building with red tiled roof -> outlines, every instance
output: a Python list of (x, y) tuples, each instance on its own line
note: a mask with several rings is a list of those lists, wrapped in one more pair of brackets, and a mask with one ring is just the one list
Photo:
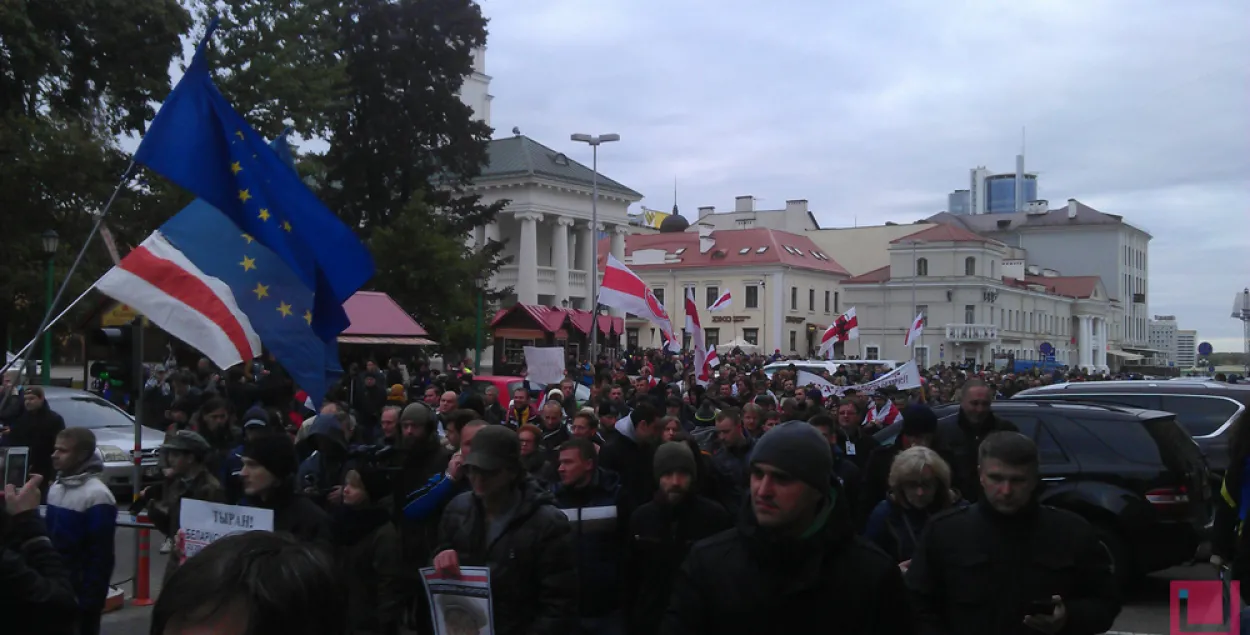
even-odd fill
[[(1015, 362), (1106, 368), (1110, 318), (1118, 304), (1108, 296), (1099, 276), (1062, 276), (1054, 271), (1025, 266), (1026, 253), (958, 226), (938, 224), (892, 240), (889, 249), (889, 264), (842, 281), (846, 306), (856, 306), (863, 357), (902, 360), (914, 357), (921, 365), (948, 362), (985, 364)], [(904, 346), (905, 333), (917, 314), (923, 314), (927, 326), (913, 351)]]
[[(840, 282), (850, 277), (849, 272), (805, 235), (764, 228), (733, 230), (714, 230), (707, 225), (697, 225), (690, 230), (626, 236), (624, 264), (647, 282), (679, 328), (685, 322), (684, 297), (686, 289), (693, 288), (701, 320), (710, 345), (719, 345), (738, 339), (768, 352), (779, 349), (786, 354), (808, 354), (818, 348), (820, 335), (842, 310)], [(658, 347), (661, 343), (649, 324), (632, 318), (626, 322), (627, 343), (644, 347)], [(727, 290), (733, 298), (730, 308), (713, 314), (703, 311)], [(601, 264), (606, 260), (605, 249), (600, 248)]]

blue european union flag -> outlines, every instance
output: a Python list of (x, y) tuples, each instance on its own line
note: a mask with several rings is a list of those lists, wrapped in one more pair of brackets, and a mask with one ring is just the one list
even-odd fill
[(374, 275), (374, 263), (368, 251), (351, 230), (323, 205), (257, 132), (230, 105), (212, 83), (206, 59), (207, 43), (218, 22), (213, 20), (190, 65), (157, 114), (135, 154), (135, 160), (191, 192), (217, 210), (258, 243), (266, 247), (314, 293), (310, 310), (312, 328), (324, 341), (331, 341), (349, 325), (342, 304)]

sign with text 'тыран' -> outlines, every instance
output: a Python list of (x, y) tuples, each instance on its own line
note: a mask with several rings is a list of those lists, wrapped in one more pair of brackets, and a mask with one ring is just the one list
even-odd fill
[(180, 527), (183, 534), (184, 556), (190, 558), (211, 543), (231, 534), (252, 531), (274, 531), (274, 510), (252, 507), (221, 504), (183, 498), (181, 502)]

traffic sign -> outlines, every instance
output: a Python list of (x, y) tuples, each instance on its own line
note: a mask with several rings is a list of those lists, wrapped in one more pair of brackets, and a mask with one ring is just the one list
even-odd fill
[(1208, 372), (1214, 372), (1215, 370), (1215, 366), (1213, 365), (1208, 366)]
[(1039, 352), (1044, 356), (1049, 357), (1054, 355), (1055, 350), (1053, 346), (1050, 342), (1042, 342), (1039, 347)]
[(1203, 342), (1199, 344), (1197, 350), (1198, 354), (1204, 356), (1208, 356), (1212, 354), (1213, 350), (1212, 345), (1208, 342)]

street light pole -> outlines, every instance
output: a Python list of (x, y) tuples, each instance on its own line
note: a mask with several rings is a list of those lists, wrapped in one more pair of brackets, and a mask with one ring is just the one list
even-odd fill
[[(42, 245), (47, 260), (46, 275), (46, 314), (51, 316), (53, 309), (53, 300), (55, 291), (54, 270), (54, 262), (59, 242), (59, 237), (55, 230), (49, 229), (42, 236)], [(51, 330), (50, 326), (43, 331), (43, 349), (41, 375), (41, 384), (45, 386), (50, 385), (50, 377), (52, 350)]]
[(571, 140), (586, 143), (592, 147), (592, 207), (590, 232), (591, 236), (591, 259), (589, 275), (590, 283), (590, 302), (592, 310), (590, 349), (588, 355), (588, 361), (593, 364), (596, 357), (598, 344), (599, 310), (597, 297), (598, 289), (598, 235), (597, 204), (599, 196), (598, 189), (597, 150), (601, 143), (619, 141), (619, 134), (611, 133), (594, 136), (581, 133), (571, 134)]

